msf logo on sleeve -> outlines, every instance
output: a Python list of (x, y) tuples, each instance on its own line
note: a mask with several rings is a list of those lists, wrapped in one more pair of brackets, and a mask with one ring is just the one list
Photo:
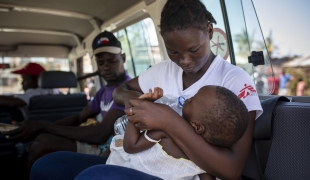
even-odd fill
[(239, 99), (245, 98), (252, 95), (256, 95), (257, 94), (255, 89), (250, 85), (244, 84), (244, 88), (239, 91), (240, 92), (238, 96)]

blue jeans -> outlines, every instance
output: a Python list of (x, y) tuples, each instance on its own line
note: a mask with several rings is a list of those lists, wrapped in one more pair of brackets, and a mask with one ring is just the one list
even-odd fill
[(30, 179), (33, 180), (71, 180), (75, 178), (77, 174), (81, 172), (85, 169), (94, 165), (105, 164), (107, 157), (91, 155), (83, 154), (74, 152), (61, 151), (57, 152), (54, 152), (46, 155), (38, 159), (33, 165), (31, 169), (30, 175)]
[(74, 180), (90, 180), (88, 179), (95, 180), (161, 180), (160, 178), (144, 173), (143, 172), (128, 168), (120, 166), (108, 165), (95, 165), (81, 172)]
[(86, 180), (90, 179), (95, 180), (99, 179), (110, 180), (118, 180), (122, 179), (127, 180), (137, 180), (141, 179), (146, 180), (159, 180), (160, 178), (146, 174), (142, 172), (132, 169), (119, 166), (105, 165), (107, 158), (102, 156), (89, 155), (73, 152), (60, 151), (58, 152), (50, 153), (38, 159), (33, 165), (31, 170), (30, 179), (33, 180), (73, 180), (76, 176), (76, 180)]

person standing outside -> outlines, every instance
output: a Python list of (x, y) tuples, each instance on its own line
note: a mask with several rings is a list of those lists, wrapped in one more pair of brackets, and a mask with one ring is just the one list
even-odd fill
[(284, 96), (288, 95), (289, 92), (288, 91), (289, 82), (292, 80), (293, 80), (293, 76), (289, 75), (291, 74), (285, 73), (287, 72), (283, 69), (279, 77), (279, 91), (278, 95), (282, 95)]
[(296, 89), (296, 96), (304, 96), (305, 95), (306, 85), (306, 84), (301, 77), (300, 79), (299, 77)]
[(279, 89), (279, 78), (276, 76), (270, 75), (267, 79), (268, 84), (269, 92), (271, 95), (278, 95)]

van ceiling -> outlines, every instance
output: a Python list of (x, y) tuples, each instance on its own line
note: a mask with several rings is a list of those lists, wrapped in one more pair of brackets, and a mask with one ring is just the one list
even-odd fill
[[(20, 46), (26, 46), (33, 47), (40, 46), (53, 47), (57, 46), (68, 49), (68, 51), (81, 43), (83, 39), (96, 29), (100, 28), (102, 23), (143, 0), (91, 0), (89, 1), (83, 0), (5, 0), (0, 0), (0, 56), (26, 56), (21, 52), (17, 52)], [(55, 56), (67, 57), (67, 54), (59, 54), (55, 51)], [(27, 56), (38, 53), (27, 52)]]

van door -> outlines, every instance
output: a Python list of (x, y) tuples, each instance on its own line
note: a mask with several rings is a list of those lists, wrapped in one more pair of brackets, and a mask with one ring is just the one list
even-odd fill
[[(256, 15), (255, 9), (251, 0), (237, 0), (233, 1), (229, 0), (202, 0), (208, 10), (210, 11), (217, 22), (214, 26), (214, 33), (213, 38), (211, 41), (211, 48), (214, 54), (218, 54), (229, 62), (240, 67), (250, 74), (256, 84), (256, 88), (259, 95), (268, 95), (274, 87), (274, 83), (268, 84), (267, 79), (269, 76), (273, 76), (273, 72), (268, 53), (258, 19)], [(249, 63), (249, 57), (253, 51), (261, 53), (263, 54), (257, 58), (263, 58), (259, 66), (257, 63)]]

